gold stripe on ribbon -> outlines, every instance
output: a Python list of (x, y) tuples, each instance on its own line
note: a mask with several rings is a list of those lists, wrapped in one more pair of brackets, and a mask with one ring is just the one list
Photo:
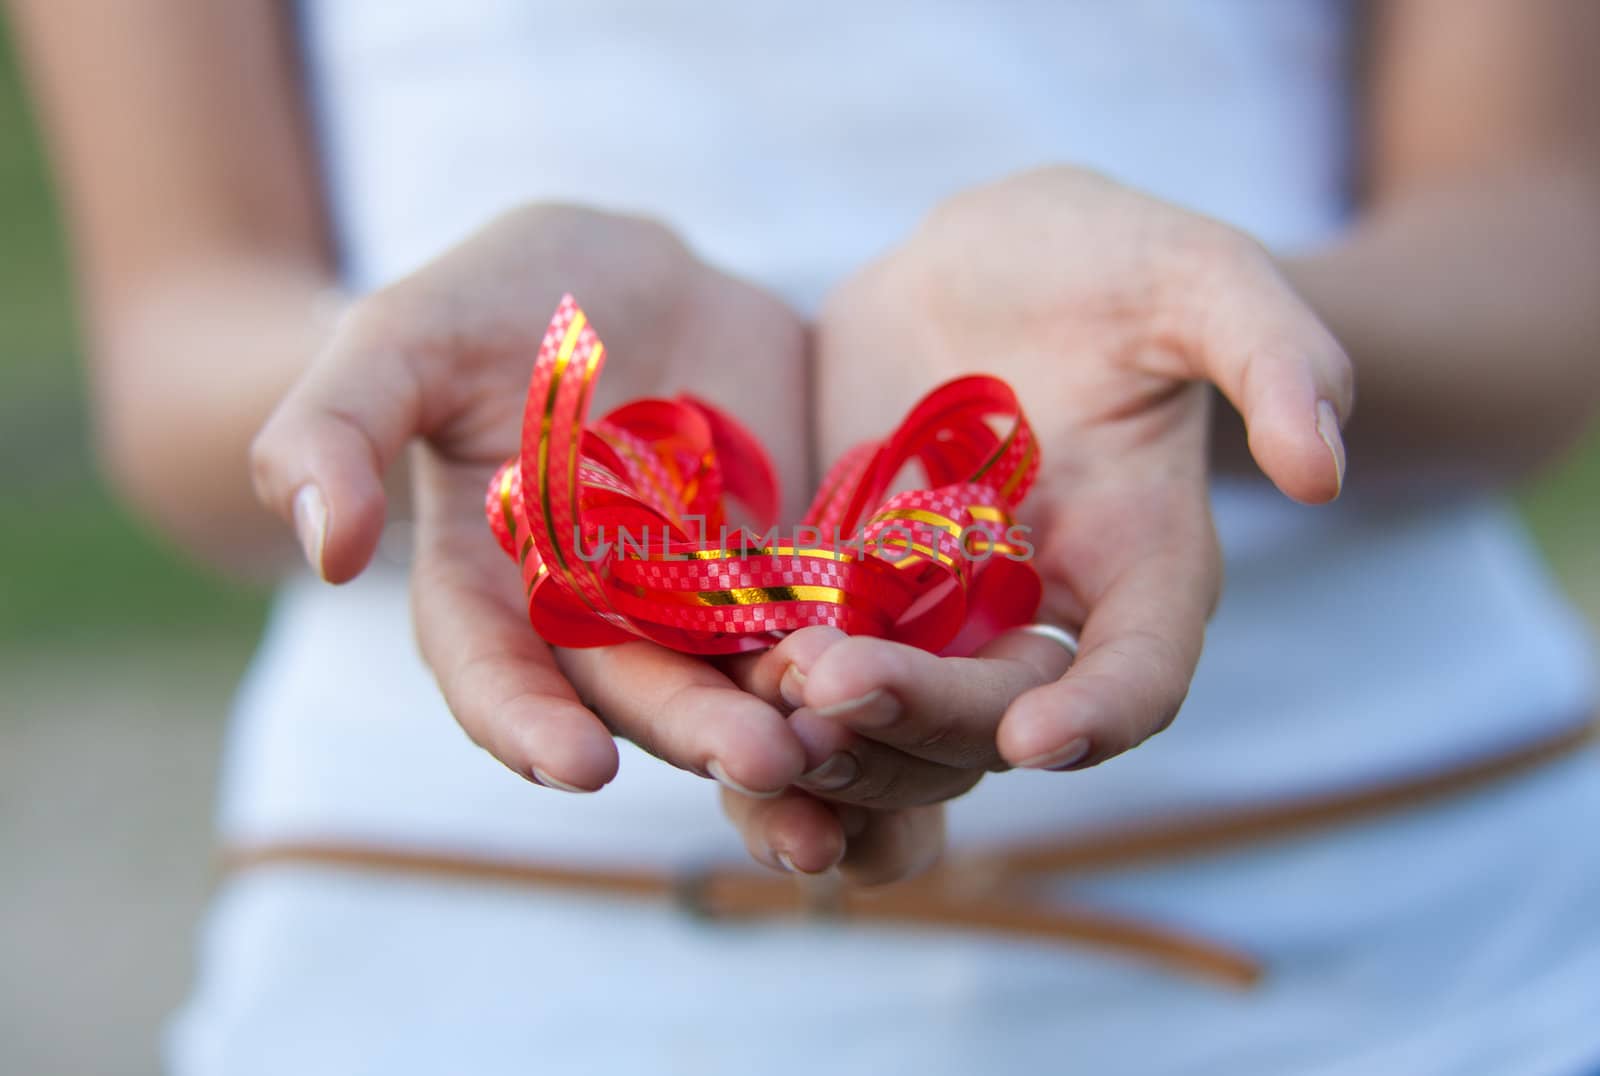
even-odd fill
[(873, 517), (873, 522), (902, 519), (911, 520), (924, 523), (944, 531), (954, 537), (959, 537), (965, 529), (952, 519), (932, 511), (921, 509), (897, 509), (880, 513)]
[[(591, 350), (581, 375), (582, 381), (574, 410), (574, 417), (585, 414), (590, 393), (604, 353), (604, 344), (594, 335)], [(574, 527), (577, 523), (579, 500), (578, 460), (583, 430), (575, 424), (569, 443), (567, 474), (569, 503), (572, 507)], [(584, 565), (599, 592), (604, 596), (603, 581), (594, 562), (584, 561)]]
[(1025, 445), (1020, 459), (1016, 468), (1000, 489), (1001, 495), (1009, 500), (1026, 475), (1032, 463), (1037, 443), (1036, 439), (1030, 439)]
[(752, 606), (784, 602), (815, 601), (843, 605), (847, 600), (846, 592), (839, 588), (813, 585), (738, 588), (710, 591), (670, 591), (650, 590), (630, 584), (613, 583), (619, 588), (639, 598), (675, 604), (710, 606)]
[(982, 477), (996, 464), (1002, 459), (1016, 438), (1022, 424), (1019, 418), (993, 453), (973, 474), (968, 481), (975, 482)]
[(586, 322), (586, 317), (582, 311), (576, 311), (560, 346), (548, 390), (541, 422), (539, 442), (537, 452), (537, 479), (540, 502), (547, 532), (559, 566), (566, 572), (567, 565), (554, 527), (548, 479), (549, 453), (555, 407), (561, 382), (580, 334)]
[[(537, 474), (539, 498), (547, 532), (557, 561), (556, 567), (578, 597), (595, 613), (603, 615), (577, 582), (566, 559), (556, 532), (551, 507), (548, 470), (550, 443), (555, 409), (561, 381), (567, 370), (580, 335), (587, 322), (586, 315), (580, 310), (576, 310), (558, 351), (541, 421), (540, 436), (537, 452)], [(569, 465), (569, 487), (574, 513), (576, 509), (575, 459)], [(574, 447), (578, 442), (581, 432), (575, 428), (572, 432)], [(585, 371), (586, 380), (592, 378), (593, 364)], [(587, 395), (587, 383), (583, 391)]]
[[(514, 548), (517, 544), (517, 529), (514, 510), (511, 499), (513, 468), (508, 466), (503, 472), (500, 490), (500, 501), (503, 521), (508, 530), (508, 539)], [(530, 534), (522, 544), (522, 548), (519, 557), (519, 566), (524, 565), (532, 542)]]
[(893, 546), (893, 552), (901, 554), (897, 557), (891, 557), (884, 552), (885, 543), (880, 543), (880, 556), (896, 568), (904, 568), (910, 566), (913, 554), (919, 554), (944, 566), (952, 567), (956, 564), (955, 559), (933, 548), (912, 542), (909, 547)]

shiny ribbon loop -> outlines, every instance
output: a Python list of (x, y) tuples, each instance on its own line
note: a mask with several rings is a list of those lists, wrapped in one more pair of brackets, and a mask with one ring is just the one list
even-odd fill
[[(999, 632), (1032, 619), (1041, 595), (1025, 531), (1012, 520), (1039, 467), (1037, 443), (1011, 387), (993, 377), (971, 376), (948, 382), (925, 396), (885, 440), (853, 447), (831, 469), (799, 526), (780, 537), (775, 524), (780, 499), (776, 475), (759, 441), (734, 419), (693, 396), (637, 400), (587, 423), (588, 400), (605, 360), (605, 347), (570, 295), (563, 298), (541, 345), (530, 383), (519, 456), (500, 467), (488, 489), (486, 516), (503, 549), (521, 566), (533, 628), (550, 644), (569, 647), (601, 646), (642, 638), (685, 652), (710, 656), (773, 646), (787, 631), (820, 623), (852, 633), (882, 636), (937, 652), (969, 653)], [(907, 466), (916, 463), (926, 478), (925, 487), (889, 493)], [(730, 501), (738, 502), (759, 529), (728, 527)]]

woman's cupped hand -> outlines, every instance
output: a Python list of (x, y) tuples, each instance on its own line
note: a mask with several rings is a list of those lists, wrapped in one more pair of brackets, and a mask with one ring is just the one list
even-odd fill
[[(1354, 403), (1351, 364), (1256, 242), (1225, 226), (1076, 169), (1053, 167), (966, 192), (938, 206), (903, 244), (839, 285), (811, 327), (775, 297), (708, 266), (658, 224), (572, 208), (540, 206), (511, 213), (415, 274), (358, 302), (259, 436), (253, 459), (259, 495), (297, 528), (313, 568), (332, 583), (354, 578), (373, 556), (386, 516), (384, 477), (409, 444), (417, 540), (410, 579), (418, 642), (451, 710), (472, 739), (525, 778), (556, 788), (593, 791), (616, 773), (615, 735), (723, 786), (724, 807), (758, 862), (811, 874), (838, 867), (858, 883), (889, 881), (927, 868), (944, 846), (943, 805), (999, 769), (1082, 769), (1136, 746), (1174, 719), (1192, 678), (1222, 574), (1206, 491), (1212, 386), (1244, 417), (1255, 462), (1286, 495), (1313, 504), (1337, 497), (1344, 478), (1342, 427)], [(530, 630), (518, 576), (483, 528), (481, 497), (492, 470), (517, 449), (527, 375), (550, 312), (565, 291), (578, 295), (615, 355), (641, 358), (609, 367), (594, 411), (632, 397), (690, 391), (757, 425), (789, 495), (810, 493), (810, 463), (882, 434), (926, 391), (958, 374), (989, 373), (1013, 384), (1039, 437), (1043, 466), (1021, 513), (1045, 592), (1037, 619), (1081, 636), (1080, 655), (1043, 634), (1009, 631), (969, 657), (942, 657), (886, 640), (807, 627), (760, 655), (710, 661), (640, 641), (583, 651), (551, 648)]]

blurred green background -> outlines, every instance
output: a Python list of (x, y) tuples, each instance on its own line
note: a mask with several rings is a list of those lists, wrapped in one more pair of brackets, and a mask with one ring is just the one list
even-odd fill
[[(180, 561), (119, 508), (97, 476), (85, 406), (81, 350), (76, 335), (58, 212), (49, 188), (43, 159), (0, 20), (0, 455), (6, 463), (0, 490), (0, 644), (125, 635), (249, 633), (259, 621), (263, 595), (222, 582)], [(1521, 500), (1539, 536), (1573, 593), (1593, 612), (1600, 607), (1600, 439), (1595, 436), (1571, 463), (1523, 493)]]
[(0, 19), (0, 456), (5, 465), (0, 477), (0, 645), (58, 643), (132, 634), (246, 634), (256, 630), (264, 597), (197, 572), (163, 547), (114, 503), (98, 476), (84, 400), (84, 374), (57, 207), (51, 195), (43, 155), (20, 84), (4, 19)]

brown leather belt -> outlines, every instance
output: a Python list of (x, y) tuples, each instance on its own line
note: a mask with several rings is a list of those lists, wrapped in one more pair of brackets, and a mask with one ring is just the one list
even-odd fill
[(869, 890), (845, 886), (835, 877), (788, 877), (729, 866), (676, 875), (656, 871), (567, 867), (501, 858), (377, 845), (315, 841), (261, 843), (224, 849), (221, 867), (229, 873), (276, 864), (315, 865), (675, 901), (694, 916), (714, 920), (807, 916), (891, 925), (951, 928), (1076, 944), (1142, 958), (1184, 974), (1245, 988), (1262, 978), (1260, 961), (1229, 946), (1157, 925), (1093, 910), (1029, 900), (1028, 884), (1049, 876), (1084, 873), (1227, 850), (1385, 814), (1469, 792), (1577, 752), (1596, 738), (1599, 721), (1462, 764), (1400, 779), (1279, 803), (1188, 814), (1174, 820), (1157, 819), (1079, 837), (1019, 843), (991, 851), (954, 855), (924, 877)]

